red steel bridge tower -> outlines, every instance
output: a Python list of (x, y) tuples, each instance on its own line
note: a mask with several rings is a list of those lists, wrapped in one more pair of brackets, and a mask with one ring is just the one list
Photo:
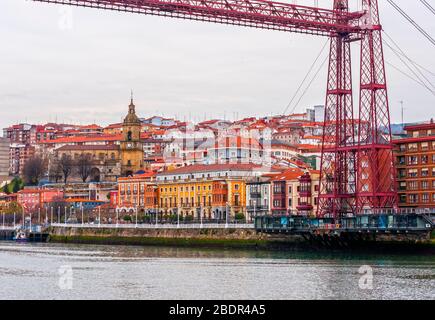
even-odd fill
[[(335, 218), (362, 213), (366, 209), (374, 212), (397, 207), (397, 198), (387, 90), (382, 42), (382, 33), (377, 0), (357, 0), (362, 2), (362, 11), (350, 12), (347, 0), (333, 0), (333, 9), (328, 9), (261, 0), (33, 0), (33, 1), (145, 14), (281, 31), (302, 33), (330, 37), (330, 50), (325, 111), (324, 136), (322, 150), (320, 191), (318, 210), (318, 216)], [(354, 119), (352, 84), (351, 43), (359, 42), (361, 47), (359, 119)]]

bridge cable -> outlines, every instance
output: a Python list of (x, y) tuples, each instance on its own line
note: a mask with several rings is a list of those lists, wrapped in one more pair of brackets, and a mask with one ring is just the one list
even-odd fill
[(413, 64), (415, 68), (422, 76), (426, 81), (430, 83), (431, 81), (425, 77), (425, 76), (421, 71), (421, 70), (425, 71), (433, 76), (435, 76), (435, 73), (429, 70), (429, 69), (422, 66), (415, 61), (411, 59), (397, 43), (384, 29), (383, 32), (388, 39), (392, 42), (399, 51), (401, 55), (405, 57), (409, 62)]
[[(401, 56), (397, 50), (395, 49), (384, 39), (384, 43), (401, 61), (413, 74), (419, 81), (419, 83), (423, 86), (433, 94), (435, 95), (435, 94), (434, 90), (429, 87), (420, 77), (409, 65)], [(433, 84), (431, 83), (430, 84), (433, 88)]]
[(410, 23), (425, 37), (435, 46), (435, 39), (434, 39), (419, 25), (395, 3), (391, 0), (387, 0), (390, 5), (394, 8)]
[(433, 14), (435, 15), (435, 8), (434, 8), (425, 0), (420, 0), (421, 3), (428, 8), (428, 11), (429, 9), (432, 13)]
[[(414, 78), (409, 74), (399, 68), (393, 64), (388, 61), (385, 61), (386, 63), (387, 64), (408, 78), (412, 80), (421, 86), (427, 89), (420, 81)], [(433, 92), (432, 93), (435, 95)]]
[(307, 86), (297, 102), (294, 107), (291, 113), (293, 113), (296, 108), (299, 104), (302, 99), (311, 87), (311, 86), (315, 79), (316, 80), (318, 75), (329, 58), (329, 56), (327, 55), (322, 63), (319, 67), (317, 71)]
[[(329, 39), (327, 39), (324, 44), (321, 50), (310, 67), (308, 71), (297, 89), (290, 101), (286, 107), (283, 113), (284, 116), (292, 104), (302, 87), (305, 82), (306, 81), (317, 62), (324, 51), (329, 41)], [(293, 108), (291, 113), (293, 113), (295, 109), (296, 108)]]

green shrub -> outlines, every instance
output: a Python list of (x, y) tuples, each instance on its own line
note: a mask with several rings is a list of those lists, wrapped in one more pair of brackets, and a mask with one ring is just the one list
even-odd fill
[(245, 220), (245, 215), (242, 213), (237, 213), (235, 216), (235, 220), (239, 221), (241, 220)]

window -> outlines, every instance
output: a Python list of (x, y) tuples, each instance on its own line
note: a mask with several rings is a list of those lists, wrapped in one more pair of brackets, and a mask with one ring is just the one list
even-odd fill
[(416, 156), (409, 156), (408, 159), (408, 164), (411, 165), (417, 165), (418, 163), (418, 157)]
[(423, 155), (422, 157), (421, 155), (421, 164), (427, 164), (428, 162), (428, 156), (427, 155)]
[(428, 203), (429, 201), (429, 194), (425, 193), (426, 194), (422, 194), (422, 202), (424, 203)]
[(425, 168), (421, 169), (421, 176), (424, 177), (428, 177), (429, 175), (429, 170), (428, 168)]
[(421, 149), (425, 151), (429, 149), (429, 143), (427, 142), (422, 142), (421, 145)]
[(412, 195), (409, 195), (409, 203), (417, 203), (418, 201), (418, 195), (414, 194), (410, 194)]
[(409, 169), (408, 172), (408, 177), (417, 177), (418, 173), (418, 170), (416, 169)]
[(417, 143), (412, 143), (408, 144), (408, 150), (410, 151), (414, 151), (418, 150), (418, 146)]
[(292, 186), (289, 186), (288, 189), (288, 193), (291, 194), (292, 192)]
[(409, 182), (408, 183), (408, 190), (417, 190), (418, 188), (418, 182), (416, 181), (411, 181)]
[(406, 203), (406, 195), (403, 195), (403, 194), (399, 196), (399, 202), (402, 203)]
[(421, 183), (421, 187), (423, 190), (427, 190), (429, 187), (429, 182), (427, 181), (422, 181)]
[(290, 197), (288, 200), (288, 206), (291, 207), (292, 205), (292, 200)]

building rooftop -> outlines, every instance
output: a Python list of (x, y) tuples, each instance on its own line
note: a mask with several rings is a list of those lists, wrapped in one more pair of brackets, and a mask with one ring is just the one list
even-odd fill
[(211, 164), (209, 165), (197, 164), (195, 165), (187, 166), (175, 169), (170, 171), (166, 171), (158, 174), (160, 176), (183, 174), (203, 172), (229, 171), (251, 171), (262, 168), (262, 165), (250, 164)]
[(118, 150), (121, 148), (117, 145), (67, 145), (57, 149), (57, 151), (77, 151), (96, 150), (105, 150), (103, 151), (110, 150)]

